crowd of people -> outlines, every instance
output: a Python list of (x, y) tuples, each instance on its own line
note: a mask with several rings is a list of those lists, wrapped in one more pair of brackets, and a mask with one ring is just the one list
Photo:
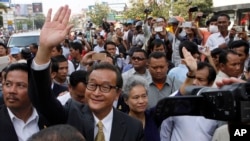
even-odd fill
[(194, 86), (218, 87), (225, 79), (229, 78), (239, 82), (244, 82), (250, 79), (249, 50), (249, 43), (246, 31), (238, 31), (234, 25), (229, 31), (230, 17), (226, 14), (213, 15), (207, 22), (207, 30), (200, 29), (196, 21), (191, 21), (189, 26), (176, 17), (172, 17), (167, 20), (163, 17), (154, 18), (147, 15), (145, 20), (132, 23), (124, 23), (122, 27), (115, 27), (113, 23), (104, 22), (97, 30), (93, 31), (90, 24), (84, 33), (80, 32), (71, 32), (73, 25), (68, 24), (71, 11), (68, 6), (63, 6), (51, 17), (52, 10), (50, 8), (41, 32), (39, 45), (33, 44), (21, 50), (14, 48), (8, 49), (5, 43), (0, 43), (0, 56), (10, 56), (10, 64), (2, 70), (1, 75), (2, 92), (0, 112), (0, 141), (34, 141), (43, 140), (116, 141), (210, 141), (229, 141), (228, 123), (216, 120), (207, 119), (202, 116), (172, 116), (160, 121), (155, 117), (155, 107), (160, 100), (167, 97), (176, 97), (186, 95), (186, 86)]

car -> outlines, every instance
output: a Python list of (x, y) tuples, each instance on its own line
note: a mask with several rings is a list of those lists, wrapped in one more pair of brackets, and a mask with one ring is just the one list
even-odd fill
[(40, 31), (32, 31), (30, 32), (26, 32), (14, 34), (11, 36), (8, 42), (7, 47), (11, 48), (12, 47), (17, 47), (22, 48), (29, 47), (29, 45), (33, 43), (37, 43), (39, 46), (39, 43)]

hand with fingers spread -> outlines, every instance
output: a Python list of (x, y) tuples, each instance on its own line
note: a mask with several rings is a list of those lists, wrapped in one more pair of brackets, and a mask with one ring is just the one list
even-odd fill
[(182, 58), (182, 60), (188, 68), (190, 73), (195, 73), (195, 72), (197, 69), (197, 64), (196, 59), (192, 56), (190, 52), (189, 53), (185, 47), (183, 47), (182, 50), (184, 58), (183, 60)]
[(65, 6), (60, 8), (56, 13), (53, 19), (51, 20), (52, 9), (49, 10), (44, 24), (40, 34), (40, 46), (38, 49), (38, 50), (37, 54), (35, 58), (35, 62), (38, 64), (44, 64), (48, 62), (49, 62), (50, 58), (51, 51), (53, 47), (61, 43), (65, 38), (73, 26), (74, 25), (68, 25), (68, 22), (70, 17), (71, 11), (68, 7), (67, 5)]
[(49, 10), (44, 24), (42, 29), (41, 32), (40, 40), (41, 46), (43, 45), (47, 47), (51, 47), (52, 48), (57, 45), (62, 41), (64, 40), (66, 36), (69, 32), (72, 27), (72, 25), (68, 25), (69, 20), (71, 12), (67, 5), (65, 6), (60, 8), (56, 13), (52, 20), (51, 19), (52, 9)]

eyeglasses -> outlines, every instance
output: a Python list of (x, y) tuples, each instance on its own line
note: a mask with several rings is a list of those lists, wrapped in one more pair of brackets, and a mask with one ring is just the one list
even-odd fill
[(142, 61), (146, 58), (138, 57), (131, 57), (131, 59), (135, 61), (135, 60)]
[(111, 89), (118, 89), (118, 87), (117, 86), (113, 86), (105, 84), (104, 85), (100, 85), (93, 83), (87, 83), (87, 87), (86, 88), (91, 91), (95, 91), (98, 85), (100, 91), (106, 93), (110, 92)]

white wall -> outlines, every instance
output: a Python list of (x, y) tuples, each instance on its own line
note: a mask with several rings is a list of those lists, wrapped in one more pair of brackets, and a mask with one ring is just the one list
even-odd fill
[(250, 4), (250, 0), (213, 0), (213, 7), (218, 7), (232, 5), (242, 4), (246, 4), (246, 3)]

